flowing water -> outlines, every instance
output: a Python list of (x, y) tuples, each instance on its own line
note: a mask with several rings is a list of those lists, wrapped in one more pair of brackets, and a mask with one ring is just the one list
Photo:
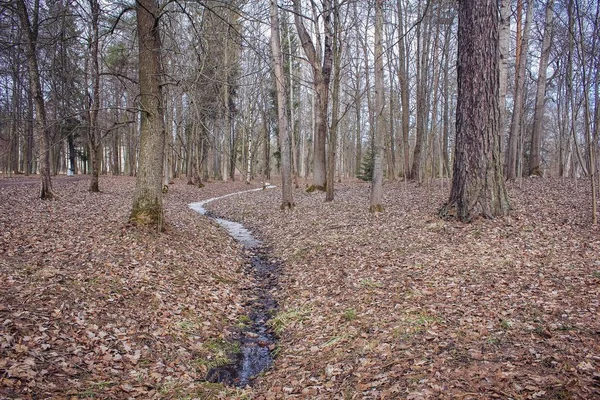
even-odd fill
[(258, 240), (242, 224), (217, 217), (205, 209), (204, 205), (210, 202), (234, 195), (261, 190), (260, 188), (208, 199), (201, 202), (188, 204), (191, 209), (211, 218), (224, 228), (237, 241), (242, 244), (249, 259), (249, 272), (254, 276), (256, 285), (252, 288), (251, 299), (246, 305), (250, 322), (246, 327), (240, 331), (236, 340), (239, 344), (240, 352), (231, 356), (234, 360), (230, 364), (208, 370), (206, 379), (211, 382), (216, 382), (243, 387), (250, 383), (253, 378), (272, 365), (273, 360), (271, 352), (274, 348), (276, 339), (268, 325), (268, 320), (277, 308), (277, 304), (273, 297), (272, 292), (277, 286), (278, 264), (269, 258), (266, 250)]

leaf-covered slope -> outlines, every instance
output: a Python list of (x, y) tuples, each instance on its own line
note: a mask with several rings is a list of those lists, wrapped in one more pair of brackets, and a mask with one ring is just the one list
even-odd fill
[(37, 200), (37, 185), (13, 185), (0, 189), (0, 392), (0, 398), (59, 398), (82, 397), (111, 398), (177, 398), (184, 395), (206, 397), (233, 396), (232, 391), (202, 383), (208, 368), (219, 355), (218, 345), (243, 316), (244, 288), (251, 284), (242, 271), (244, 261), (238, 245), (213, 223), (188, 208), (187, 203), (247, 188), (243, 185), (214, 183), (201, 190), (178, 181), (164, 198), (168, 230), (163, 233), (136, 230), (126, 226), (133, 196), (134, 178), (102, 177), (100, 183), (103, 193), (97, 194), (87, 193), (87, 181), (56, 180), (55, 191), (61, 198), (57, 201)]
[(260, 398), (511, 398), (592, 398), (600, 396), (600, 233), (588, 224), (589, 193), (584, 184), (575, 189), (572, 182), (532, 179), (510, 189), (513, 209), (509, 217), (493, 220), (479, 220), (469, 225), (437, 219), (436, 212), (448, 193), (447, 183), (420, 187), (395, 182), (385, 185), (385, 212), (377, 215), (367, 213), (369, 186), (363, 183), (338, 185), (334, 203), (324, 203), (322, 195), (295, 191), (295, 211), (278, 212), (278, 190), (260, 192), (251, 200), (232, 197), (209, 206), (213, 211), (251, 226), (271, 245), (284, 264), (279, 295), (282, 309), (276, 320), (281, 333), (280, 351), (273, 370), (267, 373), (256, 388)]

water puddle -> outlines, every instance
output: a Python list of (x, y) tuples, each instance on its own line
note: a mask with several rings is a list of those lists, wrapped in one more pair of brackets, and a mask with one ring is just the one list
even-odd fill
[[(245, 328), (239, 330), (238, 337), (234, 338), (239, 344), (240, 352), (232, 356), (234, 360), (231, 364), (209, 370), (206, 379), (211, 382), (216, 382), (243, 387), (251, 383), (252, 379), (271, 366), (273, 361), (272, 351), (275, 347), (276, 338), (268, 325), (268, 320), (278, 306), (272, 293), (277, 288), (278, 264), (269, 258), (266, 250), (262, 245), (242, 224), (215, 216), (203, 207), (207, 203), (227, 197), (264, 189), (260, 188), (235, 193), (198, 202), (189, 204), (191, 209), (211, 218), (224, 228), (237, 241), (243, 245), (249, 261), (248, 266), (248, 273), (252, 274), (255, 280), (255, 285), (252, 289), (251, 299), (246, 305), (249, 321)], [(265, 188), (272, 188), (275, 186), (268, 186)]]

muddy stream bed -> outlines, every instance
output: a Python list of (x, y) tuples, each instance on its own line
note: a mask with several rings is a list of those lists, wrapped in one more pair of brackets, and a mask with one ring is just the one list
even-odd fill
[(237, 334), (232, 339), (239, 347), (240, 351), (231, 355), (233, 361), (229, 364), (209, 369), (206, 377), (207, 381), (243, 387), (251, 383), (252, 379), (271, 366), (273, 361), (272, 351), (275, 347), (276, 338), (268, 324), (268, 320), (274, 313), (277, 308), (277, 304), (272, 294), (273, 290), (276, 290), (279, 264), (269, 257), (268, 249), (258, 240), (242, 224), (219, 217), (204, 208), (207, 203), (231, 196), (243, 194), (264, 189), (259, 188), (235, 193), (198, 202), (189, 204), (191, 209), (212, 219), (228, 231), (230, 235), (243, 246), (247, 261), (247, 273), (253, 276), (255, 284), (250, 290), (249, 302), (245, 305), (247, 312), (248, 322), (244, 328), (237, 330)]

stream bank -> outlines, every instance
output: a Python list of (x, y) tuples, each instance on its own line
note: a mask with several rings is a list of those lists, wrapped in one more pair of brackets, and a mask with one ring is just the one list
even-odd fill
[(279, 270), (279, 265), (277, 261), (270, 258), (268, 249), (257, 239), (242, 224), (219, 217), (204, 208), (207, 203), (227, 197), (264, 189), (251, 189), (205, 200), (201, 202), (188, 204), (190, 208), (197, 212), (210, 218), (226, 229), (230, 236), (242, 245), (247, 259), (246, 272), (254, 277), (255, 285), (250, 289), (249, 300), (245, 305), (247, 312), (247, 321), (244, 326), (236, 330), (237, 333), (233, 339), (235, 348), (239, 348), (239, 352), (230, 355), (232, 360), (229, 364), (212, 368), (207, 372), (206, 381), (241, 387), (251, 384), (252, 380), (262, 372), (270, 367), (273, 362), (272, 352), (276, 345), (276, 337), (269, 326), (268, 321), (278, 308), (272, 292), (277, 289)]

